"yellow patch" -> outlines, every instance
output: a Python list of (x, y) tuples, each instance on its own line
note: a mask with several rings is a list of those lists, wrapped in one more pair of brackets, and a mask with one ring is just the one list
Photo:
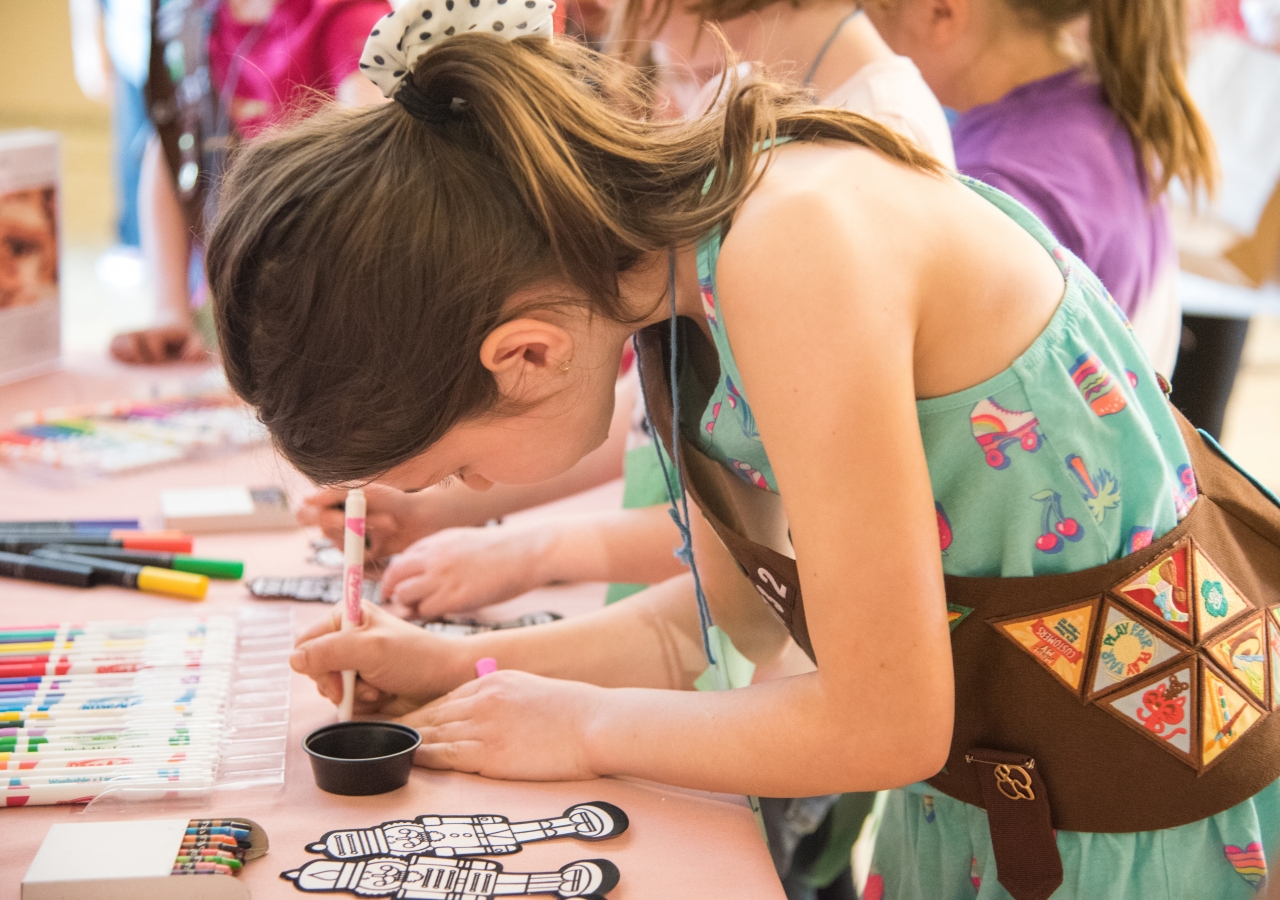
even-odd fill
[(1086, 661), (1086, 651), (1098, 601), (1046, 611), (1030, 617), (993, 623), (997, 629), (1031, 656), (1074, 692), (1079, 691)]
[(1205, 635), (1252, 609), (1248, 602), (1220, 572), (1214, 564), (1197, 547), (1194, 552), (1194, 592), (1200, 636)]
[(1260, 719), (1261, 715), (1228, 680), (1220, 677), (1207, 665), (1203, 669), (1201, 713), (1202, 717), (1201, 743), (1202, 747), (1202, 765), (1206, 768), (1214, 762)]
[(1258, 615), (1213, 641), (1207, 648), (1210, 655), (1240, 686), (1246, 689), (1261, 703), (1265, 703), (1267, 686), (1266, 657), (1268, 650), (1265, 625), (1262, 616)]

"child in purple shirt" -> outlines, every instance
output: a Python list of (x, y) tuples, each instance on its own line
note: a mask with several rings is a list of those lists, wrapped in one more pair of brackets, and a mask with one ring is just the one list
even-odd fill
[(893, 50), (911, 57), (941, 101), (961, 113), (953, 131), (958, 170), (1004, 190), (1029, 207), (1099, 277), (1128, 316), (1157, 371), (1172, 373), (1181, 326), (1175, 287), (1177, 264), (1163, 193), (1175, 175), (1193, 190), (1213, 184), (1215, 171), (1211, 139), (1183, 86), (1186, 23), (1183, 0), (883, 0), (867, 4), (867, 12)]

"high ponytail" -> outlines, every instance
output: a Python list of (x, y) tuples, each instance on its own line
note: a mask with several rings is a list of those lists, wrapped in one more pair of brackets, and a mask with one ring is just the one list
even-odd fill
[(319, 483), (347, 483), (372, 478), (421, 453), (460, 421), (495, 411), (496, 387), (478, 352), (484, 337), (504, 319), (506, 300), (518, 291), (553, 279), (568, 283), (574, 301), (619, 322), (636, 321), (619, 294), (619, 277), (648, 253), (693, 243), (732, 217), (758, 180), (775, 137), (857, 143), (926, 172), (941, 172), (939, 163), (885, 127), (850, 112), (807, 107), (798, 93), (766, 81), (726, 85), (726, 101), (699, 121), (655, 122), (643, 116), (645, 87), (634, 70), (569, 41), (530, 37), (511, 40), (479, 33), (456, 35), (425, 53), (412, 72), (415, 107), (451, 113), (419, 119), (399, 102), (355, 111), (333, 108), (246, 145), (231, 164), (206, 258), (224, 367), (232, 388), (255, 407), (280, 451), (301, 471)]
[(1058, 28), (1087, 13), (1092, 61), (1109, 105), (1127, 128), (1147, 174), (1149, 190), (1154, 197), (1164, 192), (1172, 178), (1178, 177), (1193, 195), (1201, 190), (1212, 192), (1217, 184), (1216, 156), (1212, 137), (1188, 92), (1184, 79), (1186, 65), (1188, 13), (1186, 0), (1006, 0), (1016, 10), (1027, 13), (1047, 27)]

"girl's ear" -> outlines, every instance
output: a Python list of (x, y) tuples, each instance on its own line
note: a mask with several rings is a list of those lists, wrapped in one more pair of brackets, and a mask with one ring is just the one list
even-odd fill
[(928, 27), (935, 41), (948, 42), (955, 39), (963, 30), (972, 14), (972, 0), (925, 0), (928, 13)]
[(569, 331), (558, 325), (532, 318), (519, 318), (499, 325), (485, 338), (480, 349), (481, 363), (493, 374), (502, 398), (524, 402), (536, 402), (562, 386), (564, 376), (570, 371), (574, 352), (574, 340)]

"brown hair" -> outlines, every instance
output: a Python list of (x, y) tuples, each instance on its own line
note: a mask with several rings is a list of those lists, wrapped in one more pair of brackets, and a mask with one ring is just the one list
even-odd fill
[(503, 304), (516, 291), (557, 278), (569, 284), (566, 300), (623, 323), (633, 314), (619, 298), (618, 277), (650, 252), (692, 243), (732, 216), (759, 178), (758, 148), (776, 136), (854, 142), (927, 172), (941, 171), (935, 160), (883, 126), (850, 112), (805, 107), (800, 96), (769, 82), (728, 85), (724, 104), (696, 122), (653, 122), (641, 116), (643, 87), (634, 71), (570, 41), (466, 34), (448, 39), (422, 56), (412, 75), (416, 96), (457, 112), (434, 124), (414, 119), (399, 102), (354, 111), (332, 108), (244, 147), (231, 165), (206, 260), (223, 363), (233, 390), (255, 407), (280, 451), (302, 472), (321, 484), (368, 480), (421, 453), (460, 421), (494, 412), (496, 385), (478, 357), (481, 342), (507, 316)]
[(1216, 156), (1211, 135), (1188, 92), (1183, 77), (1186, 63), (1188, 14), (1186, 0), (1004, 0), (1011, 8), (1054, 30), (1087, 14), (1092, 60), (1109, 105), (1128, 129), (1145, 170), (1152, 196), (1163, 193), (1172, 177), (1178, 177), (1193, 195), (1200, 189), (1213, 190), (1217, 180)]

